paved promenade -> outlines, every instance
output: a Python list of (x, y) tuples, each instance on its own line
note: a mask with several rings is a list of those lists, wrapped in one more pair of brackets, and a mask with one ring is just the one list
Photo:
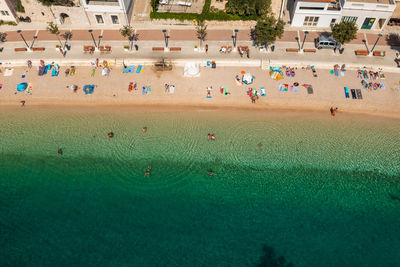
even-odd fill
[[(358, 33), (357, 38), (345, 46), (344, 54), (335, 53), (331, 50), (319, 50), (315, 53), (306, 53), (286, 52), (286, 48), (299, 48), (296, 38), (302, 42), (304, 38), (304, 33), (299, 31), (286, 31), (282, 38), (275, 43), (275, 51), (269, 53), (258, 51), (252, 44), (250, 36), (250, 29), (240, 29), (237, 36), (237, 45), (245, 45), (250, 47), (250, 58), (240, 57), (238, 53), (234, 51), (228, 54), (223, 54), (219, 52), (221, 45), (233, 46), (232, 30), (214, 29), (208, 30), (206, 42), (209, 46), (208, 53), (194, 51), (194, 47), (200, 44), (193, 29), (172, 29), (168, 32), (169, 36), (169, 47), (181, 47), (181, 52), (154, 52), (151, 47), (165, 47), (163, 31), (154, 29), (149, 30), (137, 29), (138, 40), (136, 44), (140, 47), (138, 51), (128, 52), (124, 50), (123, 46), (128, 44), (127, 39), (121, 36), (118, 30), (92, 30), (97, 45), (100, 34), (102, 37), (100, 45), (109, 45), (113, 50), (109, 53), (96, 52), (92, 54), (83, 52), (83, 45), (94, 45), (91, 34), (86, 30), (72, 30), (72, 38), (68, 43), (71, 47), (64, 58), (54, 47), (59, 44), (56, 36), (45, 30), (32, 30), (22, 31), (23, 36), (30, 46), (35, 36), (37, 36), (33, 47), (44, 47), (46, 51), (24, 52), (15, 52), (13, 48), (21, 48), (26, 47), (20, 35), (15, 31), (7, 31), (6, 43), (2, 43), (3, 51), (0, 55), (0, 61), (6, 64), (18, 62), (25, 64), (27, 59), (33, 60), (34, 64), (41, 59), (51, 60), (66, 64), (84, 62), (88, 62), (94, 58), (109, 59), (115, 62), (130, 61), (147, 61), (151, 62), (162, 57), (176, 61), (193, 60), (215, 60), (222, 65), (250, 65), (283, 64), (316, 65), (330, 68), (334, 63), (346, 64), (350, 67), (354, 66), (383, 67), (392, 71), (400, 71), (394, 61), (396, 54), (393, 44), (388, 43), (385, 37), (380, 38), (374, 50), (382, 50), (386, 52), (386, 57), (366, 56), (356, 56), (354, 51), (358, 49), (366, 50), (366, 44), (370, 50), (377, 39), (377, 34), (370, 34)], [(305, 39), (304, 49), (314, 49), (314, 40), (320, 32), (310, 32)]]

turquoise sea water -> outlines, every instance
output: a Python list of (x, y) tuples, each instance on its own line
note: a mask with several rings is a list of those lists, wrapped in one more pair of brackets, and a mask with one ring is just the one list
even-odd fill
[[(332, 118), (327, 114), (241, 110), (176, 110), (121, 108), (27, 108), (0, 108), (0, 266), (258, 266), (281, 266), (282, 258), (296, 266), (400, 266), (400, 201), (392, 199), (400, 194), (400, 121), (395, 119), (342, 114)], [(207, 141), (207, 133), (216, 133), (216, 141)], [(143, 177), (148, 165), (152, 166), (150, 177)], [(115, 138), (107, 138), (108, 131), (114, 131)], [(62, 156), (55, 153), (60, 146), (64, 152)], [(143, 126), (148, 126), (147, 134), (140, 131)], [(217, 175), (209, 176), (207, 170), (213, 170)]]

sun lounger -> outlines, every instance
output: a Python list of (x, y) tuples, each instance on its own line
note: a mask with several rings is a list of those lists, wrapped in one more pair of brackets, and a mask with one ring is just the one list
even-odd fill
[(147, 93), (146, 91), (147, 95), (151, 95), (151, 86), (148, 86), (147, 89)]
[(59, 74), (59, 70), (58, 70), (55, 68), (53, 68), (51, 76), (54, 77), (54, 76), (58, 76)]
[(0, 84), (0, 89), (2, 89), (3, 85), (4, 84)]
[(136, 66), (132, 65), (125, 68), (124, 66), (123, 70), (123, 73), (134, 73), (135, 71), (135, 67)]
[(38, 69), (38, 74), (39, 76), (43, 76), (46, 68), (45, 66), (40, 66)]
[(283, 84), (279, 84), (279, 91), (282, 92), (284, 87), (284, 85)]
[(136, 68), (136, 73), (141, 73), (142, 71), (143, 66), (142, 65), (138, 65), (137, 70)]
[(351, 89), (350, 92), (351, 90), (352, 99), (357, 99), (356, 93), (355, 89)]
[(266, 96), (265, 89), (266, 88), (262, 87), (260, 89), (261, 92), (261, 96), (264, 97)]
[(146, 86), (143, 86), (142, 89), (142, 95), (145, 95), (147, 90)]
[(384, 83), (381, 83), (381, 88), (382, 90), (386, 90)]
[(289, 85), (291, 86), (289, 87), (291, 92), (293, 92), (294, 88), (293, 85)]
[(175, 87), (171, 85), (169, 88), (169, 92), (170, 94), (174, 94), (174, 91)]
[(356, 89), (357, 100), (358, 99), (363, 99), (361, 89)]
[(385, 76), (383, 71), (380, 71), (379, 74), (380, 79), (385, 79)]
[(224, 87), (224, 90), (223, 95), (226, 96), (229, 94), (228, 89), (227, 87)]
[(345, 94), (345, 98), (349, 98), (350, 97), (349, 94), (349, 87), (344, 87)]

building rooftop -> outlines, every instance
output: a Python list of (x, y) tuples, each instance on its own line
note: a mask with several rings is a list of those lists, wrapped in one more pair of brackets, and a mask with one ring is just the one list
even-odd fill
[(388, 4), (386, 5), (394, 4), (394, 1), (390, 0), (344, 0), (347, 2), (353, 2), (366, 3), (383, 4)]

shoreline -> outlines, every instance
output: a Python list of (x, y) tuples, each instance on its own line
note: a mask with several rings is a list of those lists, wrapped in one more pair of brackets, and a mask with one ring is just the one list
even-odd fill
[[(109, 103), (111, 102), (86, 103), (70, 102), (72, 103), (58, 102), (54, 103), (54, 101), (50, 102), (45, 101), (41, 102), (37, 101), (32, 103), (28, 103), (22, 108), (27, 109), (31, 107), (36, 108), (47, 108), (51, 109), (56, 108), (72, 108), (85, 109), (100, 108), (113, 109), (117, 108), (126, 109), (136, 109), (144, 111), (149, 108), (153, 111), (188, 111), (186, 110), (195, 111), (217, 111), (221, 110), (226, 111), (251, 111), (260, 112), (264, 111), (273, 113), (277, 112), (294, 113), (314, 113), (330, 115), (329, 108), (315, 108), (303, 106), (304, 107), (290, 107), (259, 105), (248, 106), (242, 105), (222, 105), (218, 104), (204, 105), (198, 104), (176, 103), (171, 104), (165, 103), (161, 103), (137, 104), (136, 102), (126, 103)], [(364, 110), (340, 110), (339, 108), (337, 116), (343, 114), (365, 116), (381, 117), (393, 119), (400, 119), (400, 114), (393, 112), (379, 112)], [(19, 102), (14, 103), (8, 102), (3, 104), (0, 100), (0, 107), (20, 109), (21, 107)]]

